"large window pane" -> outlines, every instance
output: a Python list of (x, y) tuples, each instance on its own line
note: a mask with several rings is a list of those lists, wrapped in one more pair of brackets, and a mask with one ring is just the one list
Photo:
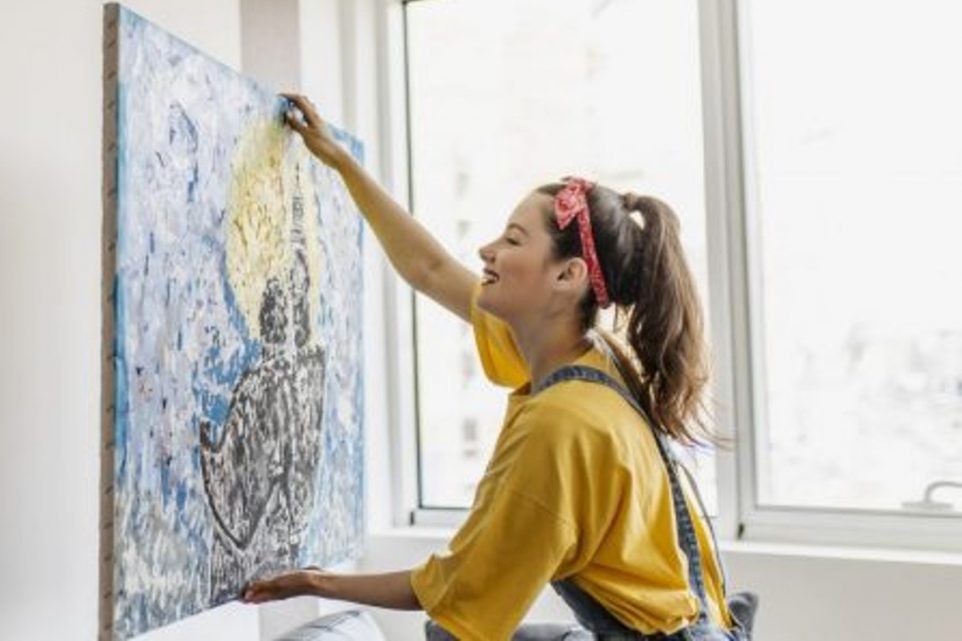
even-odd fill
[[(407, 6), (414, 213), (467, 265), (482, 268), (475, 250), (500, 233), (511, 210), (534, 187), (570, 174), (586, 175), (614, 188), (656, 194), (672, 204), (682, 220), (685, 245), (707, 304), (697, 12), (695, 1), (585, 0), (439, 0), (414, 3)], [(468, 506), (503, 419), (505, 392), (488, 384), (476, 359), (471, 329), (424, 298), (416, 302), (421, 493), (423, 506)], [(703, 486), (710, 506), (715, 504), (711, 457), (702, 457)]]
[[(765, 0), (749, 4), (750, 92), (759, 220), (763, 367), (757, 390), (767, 405), (758, 455), (760, 500), (764, 504), (901, 510), (905, 501), (919, 501), (927, 484), (941, 479), (962, 481), (962, 299), (956, 288), (962, 269), (962, 98), (954, 63), (962, 58), (962, 4), (936, 1), (906, 2)], [(937, 499), (962, 499), (948, 488)]]

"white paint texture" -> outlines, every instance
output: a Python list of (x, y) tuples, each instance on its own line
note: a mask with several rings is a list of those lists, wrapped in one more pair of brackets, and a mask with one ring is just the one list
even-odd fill
[[(361, 262), (359, 217), (338, 176), (309, 156), (299, 138), (281, 125), (283, 100), (128, 11), (119, 11), (117, 254), (115, 318), (115, 427), (114, 622), (116, 637), (122, 639), (233, 599), (249, 580), (303, 565), (327, 566), (358, 554), (363, 534), (360, 340)], [(355, 156), (362, 155), (359, 142), (338, 132)]]

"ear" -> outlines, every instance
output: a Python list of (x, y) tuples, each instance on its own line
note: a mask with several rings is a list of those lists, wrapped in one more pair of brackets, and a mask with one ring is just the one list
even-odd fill
[(555, 282), (555, 289), (559, 291), (572, 292), (579, 294), (586, 285), (588, 281), (588, 270), (586, 262), (581, 257), (574, 257), (564, 261), (556, 275)]

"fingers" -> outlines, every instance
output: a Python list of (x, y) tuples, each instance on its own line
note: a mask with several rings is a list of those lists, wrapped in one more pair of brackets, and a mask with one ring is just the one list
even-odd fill
[(316, 111), (314, 105), (304, 95), (289, 93), (282, 93), (281, 95), (291, 101), (304, 115), (307, 124), (313, 127), (320, 127), (322, 122)]
[(276, 600), (285, 599), (292, 595), (288, 589), (286, 589), (281, 578), (276, 578), (267, 580), (254, 581), (248, 584), (242, 591), (241, 600), (246, 603), (256, 604)]
[(258, 603), (269, 600), (270, 591), (263, 581), (257, 581), (249, 584), (243, 589), (241, 598), (244, 603)]
[(285, 115), (285, 120), (290, 127), (303, 136), (307, 132), (308, 126), (301, 121), (293, 111), (288, 111)]

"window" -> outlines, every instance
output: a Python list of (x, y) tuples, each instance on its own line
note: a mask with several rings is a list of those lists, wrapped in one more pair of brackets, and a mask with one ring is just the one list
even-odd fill
[[(704, 303), (708, 304), (697, 8), (695, 1), (589, 0), (437, 0), (406, 3), (412, 201), (414, 213), (467, 265), (481, 267), (476, 248), (498, 235), (513, 207), (534, 187), (572, 173), (589, 176), (614, 189), (653, 193), (670, 203), (681, 218), (684, 242)], [(505, 393), (488, 384), (476, 359), (471, 329), (428, 300), (415, 302), (420, 508), (463, 508), (469, 505), (502, 421)], [(712, 456), (697, 457), (702, 487), (711, 510), (716, 501)]]
[(929, 1), (912, 4), (814, 1), (748, 3), (746, 102), (750, 107), (753, 202), (758, 227), (753, 269), (757, 286), (752, 302), (763, 310), (754, 343), (761, 356), (754, 384), (761, 411), (756, 421), (756, 488), (758, 505), (919, 512), (962, 506), (962, 493), (950, 483), (931, 498), (947, 504), (919, 503), (931, 483), (962, 481), (962, 299), (955, 290), (962, 271), (962, 117), (962, 96), (950, 62), (962, 58), (962, 9), (955, 3)]

